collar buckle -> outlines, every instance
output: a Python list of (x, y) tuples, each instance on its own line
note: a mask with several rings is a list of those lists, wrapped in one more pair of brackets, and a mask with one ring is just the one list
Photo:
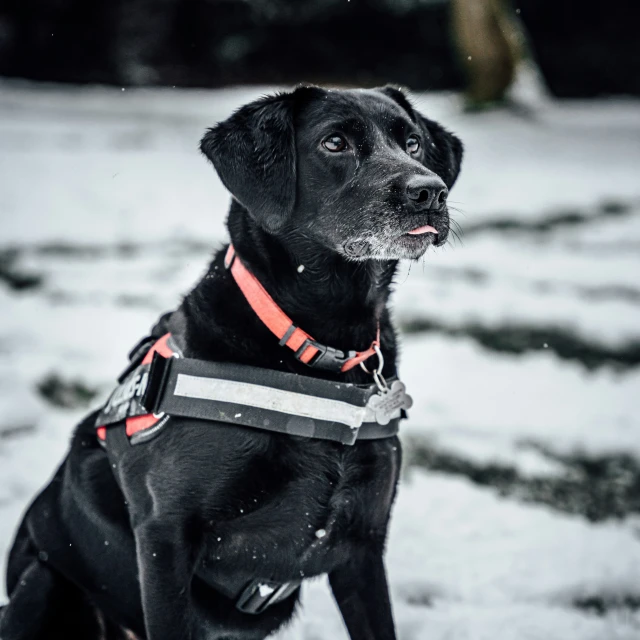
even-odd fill
[(318, 352), (311, 361), (305, 364), (311, 367), (336, 373), (340, 373), (345, 363), (356, 356), (356, 351), (350, 351), (346, 354), (341, 350), (322, 344), (311, 339), (307, 338), (295, 353), (295, 358), (299, 361), (309, 346), (315, 348)]

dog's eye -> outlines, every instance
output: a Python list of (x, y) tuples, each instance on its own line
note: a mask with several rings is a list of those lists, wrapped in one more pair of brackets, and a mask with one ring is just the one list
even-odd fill
[(333, 152), (339, 152), (345, 150), (347, 147), (347, 143), (344, 137), (340, 135), (336, 134), (332, 134), (325, 139), (322, 144), (326, 150)]
[(417, 153), (420, 148), (420, 142), (419, 138), (415, 135), (411, 135), (407, 138), (406, 145), (406, 149), (408, 153), (413, 154)]

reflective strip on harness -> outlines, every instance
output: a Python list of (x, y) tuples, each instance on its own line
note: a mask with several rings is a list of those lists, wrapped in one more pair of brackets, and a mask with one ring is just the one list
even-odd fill
[(379, 392), (375, 385), (359, 385), (332, 382), (300, 375), (228, 363), (218, 363), (187, 359), (165, 359), (155, 355), (150, 376), (150, 385), (160, 376), (165, 382), (155, 398), (149, 397), (147, 407), (156, 413), (216, 421), (298, 436), (330, 440), (352, 445), (358, 437), (379, 438), (389, 437), (397, 433), (400, 411), (397, 411), (389, 425), (363, 424), (368, 420), (374, 420), (367, 409), (368, 400)]
[(319, 420), (342, 423), (352, 428), (361, 427), (367, 409), (363, 406), (355, 406), (346, 402), (302, 394), (249, 383), (179, 374), (173, 393), (176, 396), (231, 403)]

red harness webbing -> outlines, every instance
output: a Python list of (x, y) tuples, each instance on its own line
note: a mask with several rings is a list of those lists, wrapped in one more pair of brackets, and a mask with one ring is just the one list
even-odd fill
[[(282, 346), (287, 346), (296, 353), (299, 360), (304, 363), (312, 365), (312, 360), (320, 351), (312, 344), (307, 344), (302, 353), (298, 353), (306, 341), (316, 342), (309, 334), (295, 325), (292, 321), (277, 304), (257, 279), (244, 265), (237, 255), (232, 244), (230, 244), (225, 258), (225, 266), (231, 273), (250, 306), (266, 327), (279, 339)], [(345, 361), (341, 369), (342, 373), (348, 371), (375, 354), (375, 348), (380, 346), (380, 329), (378, 325), (376, 338), (368, 349), (360, 352), (356, 352), (354, 356)]]
[[(137, 416), (126, 418), (126, 433), (129, 437), (138, 432), (153, 427), (162, 417), (151, 414), (146, 414)], [(144, 357), (140, 364), (148, 364), (152, 362), (154, 352), (156, 352), (165, 357), (173, 357), (174, 351), (168, 346), (167, 341), (171, 337), (171, 333), (167, 333), (157, 340), (150, 348)], [(107, 427), (101, 426), (96, 429), (97, 437), (101, 440), (106, 440), (106, 431)]]

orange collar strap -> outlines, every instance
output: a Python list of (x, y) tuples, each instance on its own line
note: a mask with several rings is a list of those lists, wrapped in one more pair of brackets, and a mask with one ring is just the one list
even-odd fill
[(279, 340), (279, 345), (289, 347), (295, 354), (296, 359), (311, 367), (338, 372), (346, 372), (374, 355), (380, 346), (380, 329), (378, 325), (376, 338), (368, 349), (360, 352), (350, 351), (346, 354), (342, 351), (319, 343), (303, 330), (295, 325), (292, 321), (277, 304), (257, 279), (245, 266), (236, 254), (234, 247), (230, 243), (225, 259), (225, 266), (231, 273), (250, 306), (263, 323)]

